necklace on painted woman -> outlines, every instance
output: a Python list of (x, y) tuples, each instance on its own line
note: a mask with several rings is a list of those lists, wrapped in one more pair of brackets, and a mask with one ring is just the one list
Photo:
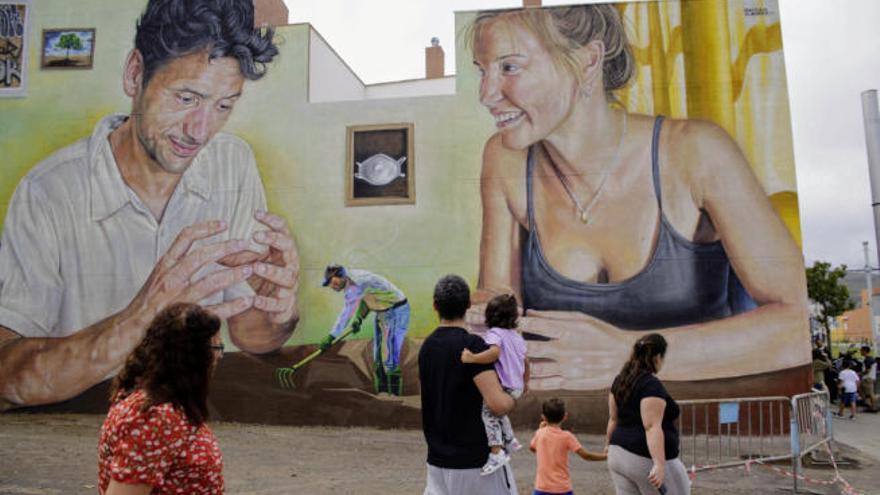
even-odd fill
[(608, 177), (618, 161), (624, 139), (627, 132), (627, 112), (623, 111), (622, 131), (613, 156), (611, 160), (602, 167), (600, 182), (586, 207), (583, 207), (572, 191), (567, 179), (553, 163), (553, 169), (564, 189), (576, 208), (579, 220), (586, 225), (590, 225), (594, 219), (590, 214), (602, 193)]

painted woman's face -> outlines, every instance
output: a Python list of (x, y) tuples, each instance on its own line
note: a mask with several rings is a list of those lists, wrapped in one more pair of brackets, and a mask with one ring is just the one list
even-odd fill
[(523, 149), (547, 137), (566, 121), (571, 112), (577, 92), (577, 81), (570, 72), (558, 66), (536, 36), (522, 26), (500, 19), (487, 21), (475, 43), (475, 64), (481, 72), (480, 101), (493, 116), (505, 147), (512, 149)]

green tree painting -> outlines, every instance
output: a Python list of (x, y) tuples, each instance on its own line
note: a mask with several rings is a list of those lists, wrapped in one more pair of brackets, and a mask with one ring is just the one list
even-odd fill
[(70, 60), (70, 50), (81, 50), (83, 47), (83, 42), (81, 38), (75, 33), (64, 33), (60, 38), (56, 46), (67, 50), (66, 56), (66, 60)]

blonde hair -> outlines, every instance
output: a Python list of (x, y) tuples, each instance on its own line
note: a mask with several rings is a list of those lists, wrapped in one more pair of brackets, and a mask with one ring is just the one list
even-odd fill
[(466, 35), (469, 47), (473, 53), (487, 23), (494, 20), (500, 20), (523, 27), (535, 35), (559, 66), (569, 71), (580, 81), (582, 77), (579, 63), (575, 55), (575, 51), (593, 41), (598, 40), (604, 44), (603, 73), (603, 81), (604, 89), (608, 94), (625, 86), (633, 76), (635, 69), (635, 63), (622, 20), (614, 6), (605, 4), (563, 7), (511, 9), (505, 10), (481, 11), (468, 29)]

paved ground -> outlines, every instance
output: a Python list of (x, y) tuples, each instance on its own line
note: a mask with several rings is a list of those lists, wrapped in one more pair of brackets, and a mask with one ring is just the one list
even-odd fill
[[(858, 413), (854, 420), (847, 419), (848, 412), (846, 412), (843, 418), (835, 417), (833, 424), (833, 435), (835, 439), (846, 444), (856, 447), (861, 451), (877, 459), (880, 459), (880, 413)], [(877, 474), (878, 488), (880, 488), (880, 473)]]
[[(331, 428), (247, 425), (235, 423), (215, 423), (214, 427), (224, 453), (227, 492), (234, 494), (419, 494), (423, 491), (425, 447), (421, 432), (416, 430), (381, 430), (369, 428)], [(23, 414), (0, 414), (0, 494), (96, 494), (96, 444), (103, 417), (95, 415)], [(740, 468), (697, 474), (692, 493), (708, 495), (749, 495), (790, 491), (791, 481), (768, 467), (753, 467), (749, 473)], [(841, 473), (861, 493), (880, 494), (879, 456), (868, 456), (842, 445), (842, 455), (859, 463)], [(852, 421), (834, 421), (838, 438), (867, 450), (876, 449), (880, 435), (880, 416), (863, 415)], [(571, 460), (575, 493), (614, 494), (604, 462), (584, 462), (573, 456)], [(530, 493), (535, 467), (533, 455), (524, 451), (514, 455), (513, 467), (521, 493)], [(598, 435), (577, 435), (588, 449), (600, 449), (602, 439)], [(807, 469), (808, 477), (830, 480), (833, 472), (827, 468)], [(840, 488), (808, 484), (809, 493), (842, 493)], [(518, 436), (527, 441), (531, 431), (521, 431)]]

